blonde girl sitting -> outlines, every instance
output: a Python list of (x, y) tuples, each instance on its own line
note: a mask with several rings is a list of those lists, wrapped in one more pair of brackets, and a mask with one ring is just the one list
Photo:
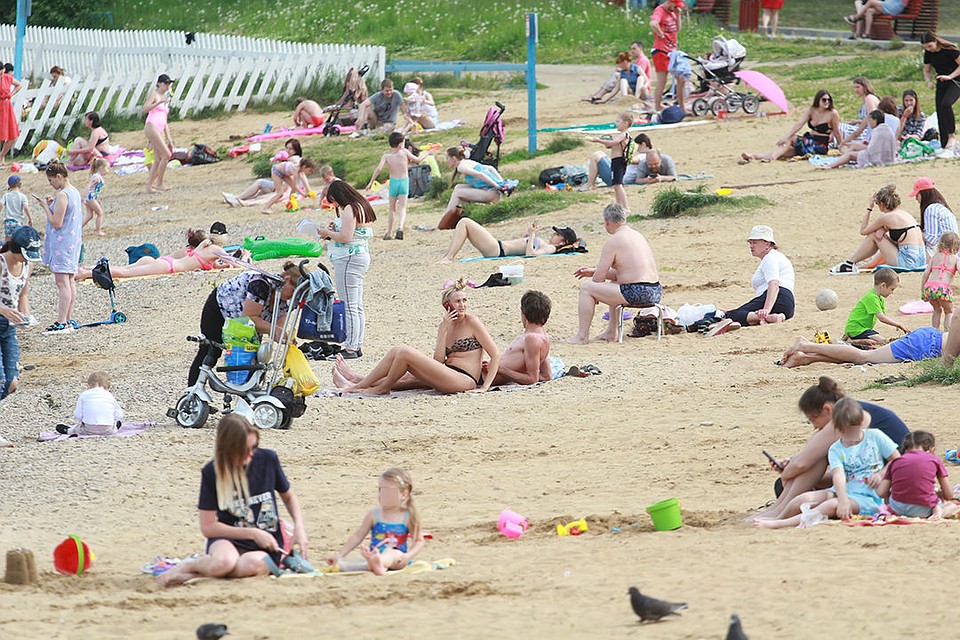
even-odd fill
[(367, 569), (378, 575), (384, 575), (389, 571), (405, 568), (423, 548), (425, 542), (417, 510), (412, 500), (413, 484), (410, 474), (402, 468), (391, 468), (382, 473), (378, 482), (378, 506), (367, 513), (358, 529), (351, 535), (337, 554), (327, 559), (328, 564), (343, 570), (358, 570), (357, 564), (343, 561), (346, 556), (361, 544), (366, 536), (370, 535), (369, 547), (360, 547)]
[[(953, 315), (953, 303), (952, 280), (957, 271), (958, 263), (957, 253), (960, 249), (960, 235), (954, 232), (946, 232), (940, 238), (937, 245), (938, 253), (930, 259), (921, 281), (921, 299), (928, 302), (933, 306), (932, 327), (939, 329), (941, 319), (943, 315), (943, 331), (949, 331)], [(939, 273), (936, 277), (931, 276), (934, 269)]]

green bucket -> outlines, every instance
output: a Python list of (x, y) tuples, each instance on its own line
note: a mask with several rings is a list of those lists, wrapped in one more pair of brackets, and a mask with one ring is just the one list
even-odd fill
[(656, 503), (647, 507), (646, 510), (651, 517), (655, 531), (669, 531), (677, 529), (683, 525), (682, 520), (679, 499), (673, 498)]

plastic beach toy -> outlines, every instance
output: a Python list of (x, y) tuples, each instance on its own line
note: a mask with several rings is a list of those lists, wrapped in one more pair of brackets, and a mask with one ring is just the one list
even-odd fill
[(499, 532), (510, 539), (520, 538), (529, 527), (528, 521), (522, 516), (508, 509), (504, 509), (499, 516), (498, 525)]
[(719, 188), (716, 190), (716, 194), (722, 196), (730, 195), (732, 193), (732, 189), (728, 188)]
[(647, 507), (646, 510), (651, 517), (655, 531), (669, 531), (677, 529), (682, 526), (682, 520), (679, 499), (673, 498), (656, 503)]
[(578, 536), (589, 530), (586, 520), (582, 518), (581, 519), (564, 525), (557, 524), (557, 532), (559, 536)]
[(54, 567), (58, 573), (69, 575), (80, 575), (90, 567), (94, 559), (94, 555), (88, 546), (76, 535), (71, 535), (57, 546), (53, 553)]

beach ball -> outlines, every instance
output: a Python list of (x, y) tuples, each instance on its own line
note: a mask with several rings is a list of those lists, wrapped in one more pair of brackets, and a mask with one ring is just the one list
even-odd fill
[(831, 310), (836, 308), (838, 303), (838, 296), (835, 291), (828, 289), (821, 289), (816, 295), (815, 302), (818, 309), (822, 311)]
[(57, 546), (53, 551), (54, 567), (58, 573), (68, 575), (80, 575), (90, 567), (94, 559), (93, 551), (77, 535), (71, 535)]

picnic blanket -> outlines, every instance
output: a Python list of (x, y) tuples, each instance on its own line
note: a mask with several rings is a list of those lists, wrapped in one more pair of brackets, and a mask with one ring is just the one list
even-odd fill
[(107, 435), (72, 435), (70, 436), (54, 431), (41, 432), (38, 437), (38, 442), (45, 442), (95, 438), (118, 437), (129, 437), (137, 435), (152, 427), (156, 426), (157, 422), (124, 422), (121, 426), (115, 433)]

